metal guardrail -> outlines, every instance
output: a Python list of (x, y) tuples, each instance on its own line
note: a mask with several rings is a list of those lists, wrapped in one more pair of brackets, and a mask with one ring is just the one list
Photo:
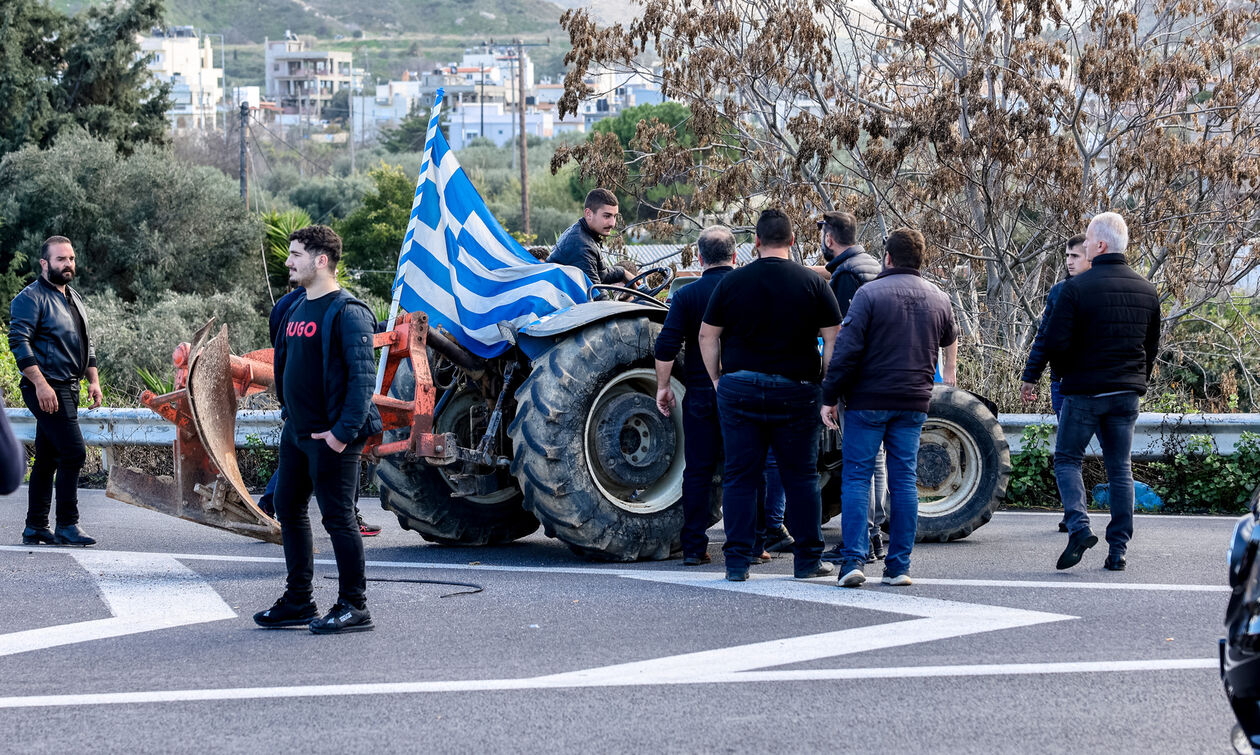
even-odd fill
[[(1164, 454), (1171, 439), (1193, 435), (1210, 435), (1221, 453), (1232, 453), (1243, 432), (1260, 433), (1260, 414), (1177, 414), (1143, 413), (1138, 417), (1132, 454), (1136, 458), (1150, 458)], [(79, 421), (87, 444), (93, 446), (160, 446), (173, 444), (176, 427), (146, 408), (102, 408), (93, 410), (79, 410)], [(251, 436), (266, 447), (278, 447), (281, 424), (279, 410), (250, 410), (237, 413), (236, 446), (249, 446)], [(1022, 448), (1021, 436), (1025, 428), (1034, 425), (1057, 425), (1056, 417), (1048, 414), (1001, 414), (998, 418), (1013, 455)], [(34, 442), (35, 422), (30, 411), (23, 408), (7, 408), (7, 416), (19, 440), (28, 443)], [(1092, 455), (1099, 455), (1100, 451), (1095, 440), (1088, 451)], [(1054, 434), (1049, 445), (1053, 448)]]
[[(100, 447), (121, 446), (169, 446), (175, 441), (177, 427), (147, 408), (100, 408), (79, 410), (79, 423), (87, 445)], [(238, 412), (236, 427), (236, 447), (246, 447), (251, 436), (266, 447), (278, 447), (282, 424), (279, 410), (251, 410)], [(33, 444), (36, 428), (35, 419), (28, 409), (20, 408), (6, 408), (6, 414), (19, 441)]]

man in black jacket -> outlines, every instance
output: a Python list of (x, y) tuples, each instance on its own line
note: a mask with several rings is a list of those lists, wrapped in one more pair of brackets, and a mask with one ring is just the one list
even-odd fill
[(1103, 567), (1116, 572), (1125, 568), (1127, 544), (1132, 535), (1134, 494), (1130, 454), (1140, 395), (1145, 394), (1158, 349), (1161, 323), (1160, 301), (1154, 285), (1129, 267), (1124, 254), (1128, 241), (1128, 228), (1120, 215), (1108, 212), (1093, 217), (1086, 232), (1085, 254), (1092, 268), (1064, 283), (1052, 313), (1045, 340), (1051, 363), (1060, 376), (1064, 399), (1055, 447), (1055, 471), (1069, 533), (1068, 544), (1057, 562), (1058, 570), (1078, 564), (1084, 552), (1099, 541), (1089, 528), (1081, 466), (1085, 448), (1094, 434), (1099, 438), (1108, 479), (1111, 520), (1105, 532), (1110, 551)]
[[(851, 213), (834, 211), (825, 213), (819, 223), (823, 233), (823, 254), (826, 261), (825, 269), (830, 275), (829, 283), (840, 307), (842, 317), (847, 314), (853, 298), (860, 286), (875, 280), (883, 270), (882, 264), (856, 243), (856, 219)], [(870, 544), (869, 564), (886, 557), (882, 528), (888, 521), (886, 455), (882, 443), (875, 459), (873, 480), (868, 511), (868, 524)], [(843, 563), (844, 546), (842, 541), (824, 553), (823, 559), (835, 563)]]
[[(1036, 389), (1049, 360), (1045, 347), (1045, 337), (1055, 304), (1065, 281), (1060, 281), (1051, 287), (1046, 297), (1045, 308), (1021, 377), (1021, 398), (1026, 405), (1037, 400)], [(1090, 265), (1084, 254), (1085, 235), (1079, 234), (1067, 240), (1065, 264), (1069, 279), (1089, 269)], [(1060, 414), (1063, 401), (1060, 376), (1051, 367), (1050, 382), (1051, 408), (1057, 418)], [(1065, 518), (1058, 525), (1059, 532), (1068, 532)]]
[[(94, 349), (87, 326), (86, 312), (79, 294), (68, 285), (76, 273), (75, 252), (68, 237), (52, 236), (41, 245), (40, 276), (20, 292), (11, 303), (9, 345), (22, 376), (20, 388), (24, 401), (36, 419), (35, 455), (31, 470), (23, 544), (54, 544), (88, 546), (96, 542), (78, 526), (77, 486), (79, 472), (87, 455), (77, 416), (80, 382), (87, 378), (92, 409), (101, 406), (102, 396)], [(56, 477), (56, 532), (47, 528)]]
[(628, 282), (635, 272), (620, 266), (606, 266), (603, 257), (603, 243), (615, 228), (618, 212), (618, 202), (616, 196), (607, 189), (597, 188), (590, 191), (585, 200), (583, 218), (565, 231), (559, 238), (547, 261), (576, 267), (583, 272), (592, 284), (618, 284)]
[[(359, 483), (360, 454), (366, 439), (381, 430), (380, 415), (371, 401), (375, 384), (374, 335), (376, 320), (368, 307), (339, 288), (334, 274), (342, 251), (341, 239), (329, 227), (314, 225), (297, 230), (290, 237), (290, 282), (306, 290), (284, 316), (275, 342), (274, 384), (286, 418), (281, 440), (274, 504), (281, 527), (288, 574), (286, 592), (272, 607), (253, 616), (264, 629), (308, 625), (312, 632), (322, 634), (373, 629), (373, 623), (365, 602), (365, 569), (362, 539), (354, 512), (354, 496)], [(339, 577), (338, 602), (320, 619), (313, 598), (313, 547), (307, 510), (312, 491), (316, 496), (325, 529), (330, 534)]]
[(667, 418), (677, 401), (669, 383), (675, 360), (685, 344), (686, 352), (684, 380), (683, 417), (685, 467), (683, 479), (683, 525), (681, 536), (684, 566), (696, 566), (709, 563), (707, 529), (709, 522), (709, 504), (714, 475), (722, 456), (722, 436), (718, 417), (716, 392), (706, 370), (698, 344), (698, 334), (711, 294), (723, 277), (733, 270), (735, 240), (731, 231), (722, 225), (704, 229), (698, 238), (697, 247), (703, 271), (701, 278), (677, 291), (655, 346), (655, 365), (657, 380), (657, 408)]
[[(885, 269), (876, 280), (859, 288), (843, 321), (823, 386), (822, 423), (837, 430), (837, 403), (844, 398), (842, 500), (866, 502), (869, 498), (875, 457), (882, 442), (886, 448), (890, 499), (890, 533), (882, 583), (897, 586), (910, 585), (909, 568), (918, 515), (917, 462), (921, 430), (930, 403), (939, 349), (946, 351), (941, 371), (945, 384), (956, 383), (957, 336), (950, 300), (940, 289), (920, 276), (927, 248), (921, 232), (904, 227), (891, 233), (885, 243)], [(858, 587), (867, 580), (862, 568), (868, 552), (868, 521), (866, 507), (842, 507), (842, 525), (845, 547), (839, 582), (844, 587)]]

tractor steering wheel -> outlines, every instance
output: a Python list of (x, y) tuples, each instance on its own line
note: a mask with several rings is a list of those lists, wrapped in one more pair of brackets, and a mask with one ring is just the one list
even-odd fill
[[(659, 267), (646, 270), (641, 272), (630, 280), (620, 285), (625, 288), (633, 290), (641, 294), (645, 294), (650, 297), (654, 297), (661, 291), (668, 287), (672, 281), (674, 276), (674, 271), (670, 268)], [(644, 291), (639, 291), (635, 289), (635, 285), (649, 276), (658, 273), (662, 274), (664, 278), (663, 282), (655, 287), (649, 288)]]

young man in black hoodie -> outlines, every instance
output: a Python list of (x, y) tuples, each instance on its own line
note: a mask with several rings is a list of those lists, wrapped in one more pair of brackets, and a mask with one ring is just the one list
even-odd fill
[[(288, 575), (286, 592), (272, 607), (253, 616), (264, 629), (308, 625), (312, 632), (322, 634), (373, 629), (373, 623), (365, 601), (364, 550), (353, 504), (359, 479), (360, 455), (366, 439), (381, 430), (380, 415), (371, 401), (375, 383), (374, 337), (375, 319), (368, 307), (339, 288), (335, 272), (342, 250), (341, 239), (329, 227), (314, 225), (291, 233), (288, 266), (291, 284), (305, 288), (305, 293), (286, 314), (276, 338), (274, 371), (276, 391), (285, 413), (274, 502), (281, 528)], [(307, 511), (311, 494), (315, 494), (325, 528), (331, 537), (339, 578), (338, 603), (321, 619), (313, 599), (313, 545)]]

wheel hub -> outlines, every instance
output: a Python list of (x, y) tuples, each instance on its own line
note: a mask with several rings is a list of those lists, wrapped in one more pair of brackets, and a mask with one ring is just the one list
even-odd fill
[(598, 464), (605, 476), (615, 485), (627, 488), (643, 488), (655, 483), (670, 466), (676, 444), (675, 425), (660, 415), (652, 398), (642, 393), (634, 392), (617, 395), (600, 406), (595, 417), (595, 446)]
[(937, 489), (951, 476), (952, 464), (951, 456), (946, 448), (938, 444), (921, 444), (917, 460), (917, 472), (918, 484), (922, 487)]

